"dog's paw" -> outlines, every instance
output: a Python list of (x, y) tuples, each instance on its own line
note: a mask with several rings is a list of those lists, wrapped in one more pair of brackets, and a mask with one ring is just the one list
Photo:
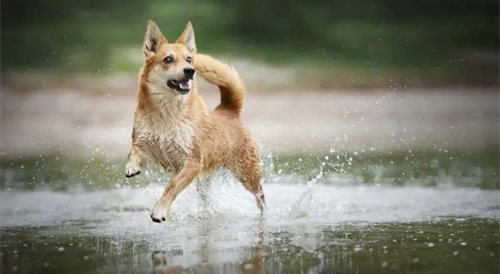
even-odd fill
[(168, 212), (168, 210), (166, 207), (162, 207), (158, 205), (156, 205), (152, 212), (150, 216), (153, 222), (162, 223), (160, 222), (166, 221)]
[(128, 164), (127, 162), (125, 174), (127, 178), (128, 178), (132, 177), (141, 173), (141, 171), (140, 166), (132, 162), (129, 162)]

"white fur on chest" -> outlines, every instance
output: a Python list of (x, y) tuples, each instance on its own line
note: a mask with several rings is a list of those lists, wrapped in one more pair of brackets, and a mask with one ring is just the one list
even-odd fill
[(194, 128), (187, 120), (178, 120), (174, 122), (150, 123), (144, 123), (138, 127), (140, 133), (138, 137), (146, 143), (150, 155), (157, 163), (167, 165), (176, 170), (181, 168), (187, 157), (193, 148)]
[(160, 149), (168, 155), (172, 153), (178, 153), (182, 152), (186, 154), (190, 152), (193, 147), (193, 134), (194, 136), (193, 128), (191, 125), (185, 122), (180, 122), (165, 126), (156, 132), (158, 140), (160, 145)]

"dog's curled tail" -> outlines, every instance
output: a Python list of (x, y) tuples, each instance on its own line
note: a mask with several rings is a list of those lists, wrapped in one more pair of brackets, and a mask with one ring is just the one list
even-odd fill
[(195, 57), (194, 62), (194, 67), (197, 73), (203, 78), (210, 83), (219, 86), (221, 97), (221, 104), (215, 109), (224, 110), (228, 110), (237, 114), (240, 114), (244, 104), (244, 100), (246, 93), (246, 89), (241, 78), (238, 73), (233, 67), (214, 58), (208, 55), (198, 53)]

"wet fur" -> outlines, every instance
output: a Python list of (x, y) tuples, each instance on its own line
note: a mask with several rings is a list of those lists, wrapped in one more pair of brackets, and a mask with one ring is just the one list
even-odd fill
[[(132, 144), (126, 167), (126, 177), (136, 176), (150, 163), (160, 164), (165, 170), (175, 174), (171, 183), (164, 191), (152, 212), (151, 217), (154, 222), (165, 221), (172, 204), (176, 197), (196, 179), (200, 179), (220, 168), (228, 168), (249, 192), (255, 195), (258, 206), (262, 212), (265, 201), (261, 185), (262, 171), (259, 151), (250, 133), (242, 124), (240, 117), (246, 91), (241, 79), (235, 69), (207, 55), (196, 53), (193, 27), (190, 22), (175, 43), (169, 43), (154, 22), (149, 21), (143, 47), (144, 57), (144, 64), (140, 72), (136, 107), (132, 132)], [(195, 67), (196, 73), (209, 82), (218, 86), (221, 94), (221, 104), (213, 111), (209, 111), (205, 103), (198, 93), (195, 77), (191, 83), (191, 89), (188, 94), (183, 95), (168, 87), (166, 81), (183, 77), (183, 69), (191, 66)], [(165, 64), (165, 56), (174, 56), (175, 62)], [(198, 180), (207, 184), (206, 180)], [(192, 62), (187, 61), (190, 56)]]

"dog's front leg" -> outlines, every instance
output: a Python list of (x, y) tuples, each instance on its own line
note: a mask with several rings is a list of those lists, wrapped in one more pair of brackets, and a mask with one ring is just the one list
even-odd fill
[(128, 155), (128, 161), (127, 161), (125, 174), (127, 178), (128, 178), (132, 177), (141, 173), (141, 168), (145, 167), (146, 163), (146, 158), (145, 154), (139, 145), (135, 144), (133, 144), (131, 149)]
[(159, 222), (166, 221), (167, 214), (168, 214), (172, 204), (178, 194), (188, 187), (191, 182), (199, 175), (201, 166), (198, 161), (187, 161), (184, 165), (180, 172), (174, 177), (171, 183), (164, 191), (162, 195), (154, 208), (152, 212), (151, 217), (154, 222)]

